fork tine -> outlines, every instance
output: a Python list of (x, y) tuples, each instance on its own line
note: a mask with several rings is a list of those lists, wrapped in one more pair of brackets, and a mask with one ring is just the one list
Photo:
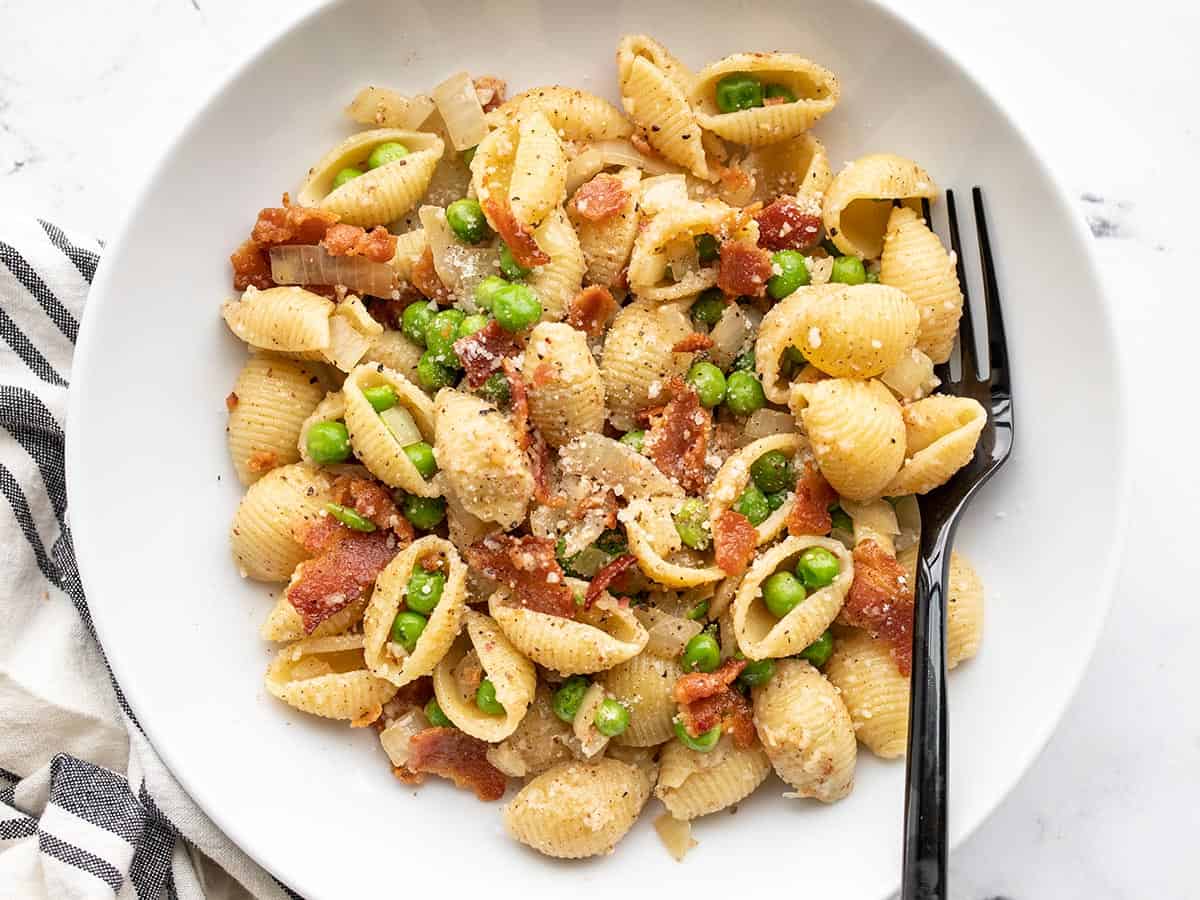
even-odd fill
[(1005, 330), (1002, 316), (999, 290), (990, 243), (981, 188), (977, 186), (973, 188), (973, 202), (977, 228), (978, 242), (982, 263), (985, 303), (988, 329), (990, 374), (993, 388), (1008, 386), (1009, 363)]
[(948, 189), (946, 193), (949, 229), (952, 249), (955, 255), (956, 272), (963, 298), (962, 314), (959, 326), (959, 341), (961, 365), (960, 383), (971, 383), (978, 382), (979, 374), (973, 318), (964, 264), (964, 259), (953, 191)]
[(928, 198), (922, 198), (921, 203), (922, 215), (928, 227), (932, 230), (932, 221), (930, 204)]

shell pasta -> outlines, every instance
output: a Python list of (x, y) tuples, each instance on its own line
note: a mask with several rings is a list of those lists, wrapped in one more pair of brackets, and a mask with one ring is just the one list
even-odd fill
[[(804, 816), (853, 792), (859, 747), (888, 759), (905, 753), (920, 496), (941, 487), (972, 461), (989, 413), (976, 400), (936, 392), (958, 332), (963, 300), (953, 258), (920, 212), (938, 187), (917, 159), (847, 147), (841, 84), (822, 62), (785, 49), (683, 60), (658, 39), (634, 33), (618, 40), (612, 83), (578, 88), (556, 71), (537, 87), (456, 69), (438, 85), (370, 86), (347, 98), (352, 133), (294, 177), (279, 207), (263, 208), (231, 256), (232, 290), (219, 309), (230, 336), (248, 351), (227, 381), (229, 470), (243, 490), (229, 531), (234, 567), (270, 595), (249, 617), (271, 650), (261, 685), (273, 705), (375, 736), (381, 777), (392, 773), (398, 816), (409, 815), (409, 788), (437, 777), (494, 804), (514, 847), (574, 861), (612, 853), (655, 798), (655, 828), (672, 857), (685, 863), (703, 829), (737, 827), (723, 812), (766, 790)], [(983, 646), (985, 588), (977, 570), (956, 552), (948, 570), (947, 665), (963, 667)]]

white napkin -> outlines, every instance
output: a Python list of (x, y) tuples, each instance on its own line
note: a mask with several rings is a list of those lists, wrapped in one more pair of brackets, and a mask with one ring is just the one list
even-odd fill
[(78, 324), (98, 260), (99, 245), (38, 220), (0, 214), (0, 492), (0, 707), (0, 899), (105, 900), (112, 897), (151, 900), (297, 897), (227, 839), (176, 783), (144, 736), (98, 646), (76, 567), (66, 500), (63, 451), (67, 388)]

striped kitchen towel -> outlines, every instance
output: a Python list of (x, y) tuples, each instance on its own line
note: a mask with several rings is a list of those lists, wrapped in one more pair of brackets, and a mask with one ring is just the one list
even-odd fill
[(64, 430), (67, 392), (79, 320), (98, 261), (99, 245), (42, 221), (0, 214), (0, 484), (6, 503), (0, 503), (0, 608), (5, 612), (0, 637), (0, 899), (103, 900), (110, 898), (296, 898), (226, 838), (180, 788), (150, 746), (112, 674), (97, 640), (77, 569), (71, 538), (64, 469)]

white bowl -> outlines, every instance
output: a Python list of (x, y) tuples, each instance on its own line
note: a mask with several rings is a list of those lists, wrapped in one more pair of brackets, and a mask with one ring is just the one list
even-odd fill
[[(769, 896), (791, 887), (813, 896), (878, 899), (898, 883), (903, 762), (883, 763), (862, 752), (854, 794), (832, 807), (781, 799), (782, 785), (773, 779), (737, 811), (697, 823), (698, 846), (682, 865), (670, 860), (652, 832), (656, 801), (613, 856), (575, 865), (550, 862), (511, 841), (501, 829), (500, 810), (434, 779), (417, 791), (396, 782), (373, 734), (303, 716), (266, 696), (261, 683), (270, 650), (256, 634), (270, 601), (265, 587), (239, 579), (228, 553), (227, 528), (240, 491), (225, 449), (224, 402), (245, 352), (221, 323), (217, 306), (230, 295), (227, 255), (247, 233), (257, 211), (297, 187), (308, 167), (352, 127), (340, 110), (368, 82), (419, 91), (461, 68), (506, 77), (512, 90), (561, 81), (615, 98), (614, 48), (622, 33), (649, 32), (696, 68), (731, 51), (781, 48), (802, 52), (834, 69), (843, 83), (843, 101), (817, 128), (836, 165), (865, 152), (892, 151), (920, 160), (944, 188), (985, 185), (1010, 336), (1018, 427), (1015, 456), (971, 507), (957, 539), (987, 583), (987, 623), (981, 656), (952, 673), (950, 831), (959, 841), (993, 809), (1043, 746), (1081, 676), (1109, 603), (1124, 512), (1126, 475), (1121, 394), (1110, 321), (1081, 224), (1021, 133), (964, 69), (903, 21), (866, 2), (616, 3), (395, 2), (354, 0), (312, 14), (253, 58), (222, 87), (169, 148), (104, 257), (86, 313), (74, 369), (68, 450), (71, 521), (91, 609), (114, 670), (154, 745), (177, 778), (220, 827), (278, 877), (311, 899), (433, 888), (526, 897), (532, 880), (578, 899), (661, 893), (665, 885), (705, 887), (726, 867), (746, 893)], [(972, 239), (967, 266), (978, 277)]]

